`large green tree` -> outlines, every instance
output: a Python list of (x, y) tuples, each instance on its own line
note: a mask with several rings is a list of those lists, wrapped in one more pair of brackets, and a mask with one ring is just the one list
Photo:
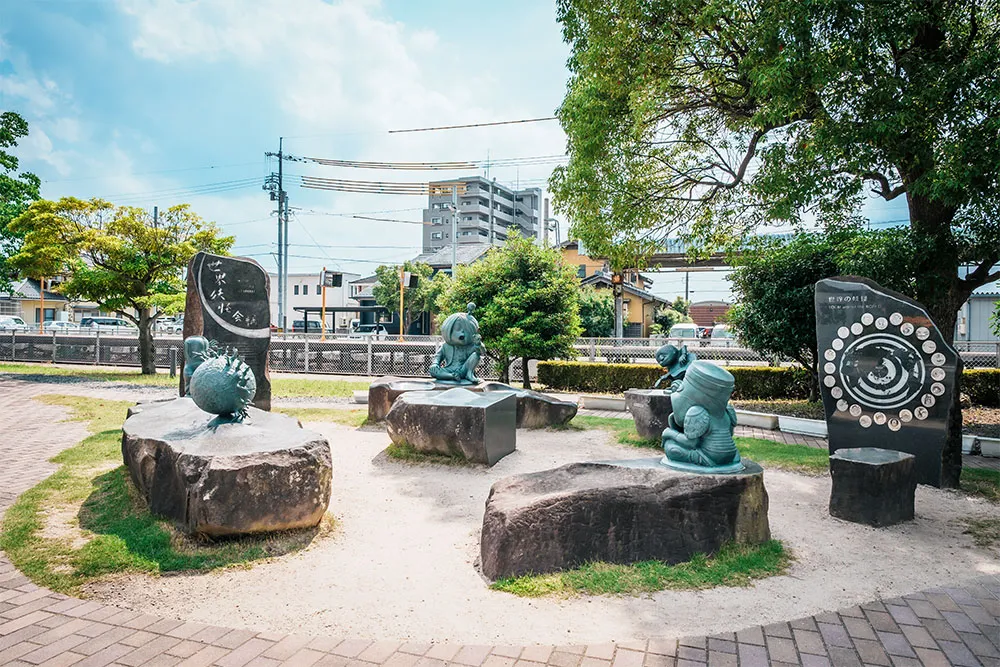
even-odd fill
[[(941, 331), (953, 332), (957, 313), (974, 288), (1000, 278), (993, 268), (1000, 258), (1000, 10), (997, 0), (900, 0), (559, 0), (559, 18), (571, 47), (569, 91), (558, 113), (568, 137), (570, 160), (552, 179), (558, 205), (575, 220), (573, 233), (591, 247), (612, 236), (641, 237), (643, 230), (658, 239), (675, 232), (707, 249), (764, 224), (799, 223), (811, 216), (825, 225), (855, 218), (868, 191), (887, 201), (905, 199), (914, 236), (917, 283), (910, 294), (925, 305)], [(961, 416), (956, 394), (945, 458), (944, 484), (959, 484)], [(973, 266), (964, 279), (958, 274), (961, 265)]]
[(513, 232), (503, 247), (490, 250), (483, 259), (471, 265), (461, 267), (440, 300), (441, 313), (463, 312), (468, 302), (478, 305), (475, 312), (486, 353), (501, 368), (502, 381), (508, 381), (508, 370), (512, 362), (520, 357), (523, 374), (523, 387), (530, 388), (528, 365), (530, 359), (574, 358), (575, 354), (572, 344), (581, 333), (578, 298), (578, 280), (574, 268), (564, 265), (557, 250), (540, 246)]
[[(425, 312), (436, 315), (436, 302), (446, 288), (448, 277), (442, 273), (435, 274), (433, 268), (424, 263), (407, 262), (403, 263), (403, 271), (411, 273), (417, 277), (416, 287), (406, 287), (403, 300), (402, 334), (407, 332), (415, 317)], [(372, 292), (377, 303), (392, 312), (399, 312), (400, 302), (400, 266), (383, 265), (376, 268), (377, 282), (373, 285)]]
[(835, 228), (826, 232), (798, 234), (789, 240), (764, 237), (753, 242), (730, 258), (736, 267), (730, 276), (736, 301), (727, 316), (728, 322), (742, 344), (767, 357), (778, 356), (793, 359), (812, 372), (810, 401), (818, 398), (817, 343), (814, 297), (816, 281), (838, 275), (861, 275), (872, 279), (884, 286), (902, 292), (912, 291), (914, 283), (912, 233), (906, 228), (867, 232), (856, 228)]
[(25, 210), (30, 203), (39, 198), (40, 180), (36, 175), (26, 172), (18, 173), (19, 159), (7, 150), (16, 147), (18, 140), (27, 136), (29, 131), (28, 123), (17, 113), (10, 111), (0, 112), (0, 291), (9, 291), (15, 274), (8, 264), (8, 259), (19, 251), (21, 240), (20, 236), (8, 229), (8, 224)]
[(98, 199), (87, 200), (64, 198), (57, 201), (38, 200), (9, 225), (12, 231), (24, 238), (20, 252), (11, 258), (11, 265), (26, 275), (66, 277), (57, 290), (69, 298), (96, 302), (105, 310), (116, 311), (136, 324), (139, 330), (139, 354), (143, 374), (153, 374), (156, 370), (152, 331), (156, 320), (161, 314), (180, 311), (184, 304), (183, 271), (194, 254), (202, 250), (225, 255), (235, 238), (222, 236), (214, 223), (206, 223), (185, 205), (178, 205), (161, 212), (156, 219), (145, 209), (112, 204)]

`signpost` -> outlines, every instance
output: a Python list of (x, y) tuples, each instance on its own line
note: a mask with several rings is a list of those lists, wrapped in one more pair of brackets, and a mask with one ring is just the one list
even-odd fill
[(326, 287), (338, 287), (342, 286), (343, 275), (341, 273), (329, 272), (323, 267), (321, 278), (321, 341), (325, 341), (326, 303)]

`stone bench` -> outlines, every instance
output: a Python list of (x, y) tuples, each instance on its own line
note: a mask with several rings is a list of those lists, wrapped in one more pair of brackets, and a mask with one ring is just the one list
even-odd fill
[(832, 483), (829, 511), (833, 517), (876, 527), (887, 526), (913, 519), (915, 490), (917, 482), (915, 458), (912, 454), (879, 448), (842, 448), (830, 456), (830, 467)]
[(670, 396), (665, 390), (657, 389), (630, 389), (625, 392), (625, 398), (627, 409), (632, 415), (637, 432), (643, 438), (647, 440), (659, 440), (664, 430), (667, 426), (667, 420), (672, 410)]

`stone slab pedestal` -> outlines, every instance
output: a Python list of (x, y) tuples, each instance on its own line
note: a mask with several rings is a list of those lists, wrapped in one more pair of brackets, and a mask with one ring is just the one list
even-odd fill
[(515, 395), (517, 402), (517, 410), (516, 427), (533, 429), (565, 425), (577, 415), (578, 407), (576, 403), (559, 399), (536, 391), (520, 389), (498, 382), (489, 382), (482, 385), (482, 392), (487, 393), (503, 392)]
[(508, 393), (476, 393), (463, 388), (454, 388), (447, 391), (406, 392), (397, 398), (386, 417), (387, 432), (394, 444), (406, 444), (421, 452), (463, 457), (471, 462), (492, 465), (516, 449), (516, 397)]
[(832, 516), (852, 522), (865, 524), (876, 527), (887, 526), (913, 519), (915, 491), (917, 480), (916, 456), (902, 452), (877, 448), (843, 448), (830, 455), (832, 486), (829, 510)]
[(657, 389), (630, 389), (625, 392), (625, 398), (627, 409), (632, 415), (636, 429), (641, 438), (651, 440), (658, 440), (667, 426), (667, 420), (672, 410), (670, 397), (665, 390)]
[[(456, 388), (455, 384), (440, 383), (432, 379), (404, 378), (387, 376), (376, 380), (369, 385), (368, 396), (368, 422), (379, 422), (384, 420), (396, 399), (404, 393), (416, 391), (424, 392), (429, 391), (437, 391), (441, 392)], [(471, 391), (478, 392), (483, 391), (483, 384), (478, 384), (460, 387)]]
[(153, 514), (170, 518), (186, 533), (213, 536), (238, 535), (318, 526), (328, 506), (331, 494), (332, 466), (329, 444), (320, 434), (304, 429), (291, 417), (250, 407), (248, 419), (241, 423), (232, 423), (199, 409), (189, 397), (161, 403), (146, 403), (132, 409), (123, 427), (122, 454), (133, 483), (146, 499)]
[(563, 571), (594, 561), (627, 564), (650, 559), (674, 563), (686, 561), (698, 553), (712, 554), (728, 541), (757, 545), (770, 539), (767, 496), (761, 466), (748, 460), (742, 473), (723, 475), (685, 473), (665, 468), (657, 459), (576, 463), (545, 471), (515, 475), (495, 482), (487, 500), (481, 538), (481, 561), (484, 575), (493, 580), (505, 577)]

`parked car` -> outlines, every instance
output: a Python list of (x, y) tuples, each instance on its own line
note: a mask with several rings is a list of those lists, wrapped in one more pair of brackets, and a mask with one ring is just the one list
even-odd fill
[(22, 318), (15, 316), (0, 316), (0, 331), (27, 331), (31, 328), (24, 322)]
[(54, 332), (59, 333), (71, 333), (78, 332), (80, 327), (78, 323), (70, 321), (56, 320), (58, 321), (49, 321), (45, 323), (44, 328), (45, 331), (50, 333)]
[(733, 347), (737, 345), (735, 337), (727, 325), (719, 324), (711, 328), (711, 343), (713, 346), (726, 347)]
[(108, 317), (83, 317), (80, 323), (81, 330), (117, 333), (137, 333), (138, 329), (134, 324), (129, 321), (122, 318)]
[(387, 339), (389, 335), (385, 327), (380, 324), (366, 324), (359, 325), (348, 334), (349, 339), (358, 339), (373, 338), (377, 340), (383, 340)]
[(703, 338), (699, 327), (693, 323), (681, 323), (673, 325), (666, 336), (667, 341), (680, 344), (695, 345), (705, 346), (709, 342)]
[(156, 327), (157, 330), (164, 333), (173, 334), (182, 334), (183, 330), (183, 320), (176, 321), (174, 320), (158, 320)]
[(292, 331), (296, 333), (321, 333), (321, 323), (317, 320), (311, 320), (307, 321), (303, 320), (295, 320), (293, 323)]

